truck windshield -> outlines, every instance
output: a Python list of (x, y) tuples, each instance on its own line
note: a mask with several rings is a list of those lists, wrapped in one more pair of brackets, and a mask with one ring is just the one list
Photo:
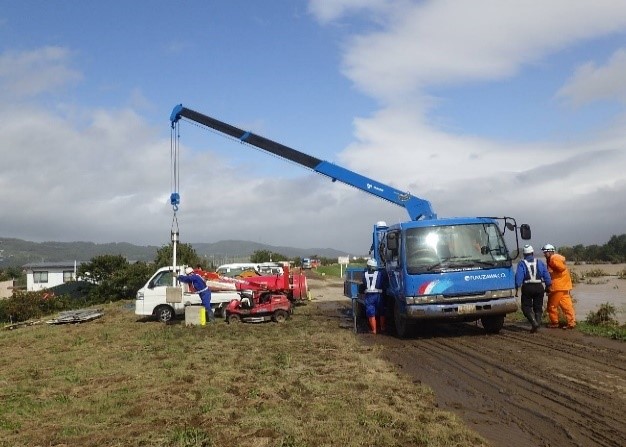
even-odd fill
[(464, 225), (456, 225), (407, 229), (406, 234), (405, 247), (407, 272), (411, 274), (462, 269), (489, 268), (510, 265), (510, 260), (506, 246), (499, 229), (496, 224), (468, 224)]

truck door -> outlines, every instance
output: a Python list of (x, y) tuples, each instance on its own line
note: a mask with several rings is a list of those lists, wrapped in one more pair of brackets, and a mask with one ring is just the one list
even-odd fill
[(399, 231), (391, 231), (387, 233), (382, 246), (381, 255), (384, 259), (389, 281), (388, 282), (388, 286), (387, 295), (395, 297), (402, 297), (404, 288), (402, 272), (401, 257), (402, 250), (401, 243), (402, 239)]
[(152, 312), (157, 306), (166, 302), (166, 287), (172, 287), (174, 279), (174, 275), (172, 271), (159, 271), (151, 278), (144, 288), (144, 314), (151, 314)]

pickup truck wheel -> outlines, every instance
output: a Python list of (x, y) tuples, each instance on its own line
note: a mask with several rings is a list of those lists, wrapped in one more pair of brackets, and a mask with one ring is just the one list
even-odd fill
[(505, 317), (504, 315), (494, 315), (492, 316), (486, 316), (481, 318), (481, 322), (485, 332), (491, 334), (495, 334), (499, 333), (503, 326)]
[(241, 318), (240, 315), (236, 314), (231, 314), (226, 316), (226, 321), (229, 324), (237, 324), (241, 322)]
[(398, 303), (395, 301), (393, 314), (396, 336), (399, 338), (405, 338), (409, 335), (409, 331), (410, 327), (408, 322), (407, 322), (406, 318), (403, 318), (400, 312)]
[(159, 322), (167, 323), (173, 320), (175, 316), (175, 313), (173, 308), (167, 305), (162, 305), (155, 308), (154, 314)]
[(280, 309), (276, 310), (272, 316), (272, 320), (275, 322), (280, 323), (284, 323), (289, 317), (289, 315), (287, 311)]

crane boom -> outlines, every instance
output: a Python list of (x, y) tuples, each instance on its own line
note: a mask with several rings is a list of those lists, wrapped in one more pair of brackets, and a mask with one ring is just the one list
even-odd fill
[(436, 219), (436, 215), (433, 210), (429, 201), (416, 197), (409, 193), (401, 191), (329, 162), (317, 158), (253, 133), (241, 129), (211, 117), (187, 108), (180, 104), (173, 108), (170, 118), (171, 124), (174, 128), (181, 118), (185, 118), (254, 146), (272, 154), (299, 164), (325, 176), (356, 188), (397, 205), (405, 208), (412, 220), (429, 219)]

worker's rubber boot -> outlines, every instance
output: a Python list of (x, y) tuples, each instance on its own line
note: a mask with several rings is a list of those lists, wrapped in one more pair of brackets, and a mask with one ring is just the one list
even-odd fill
[(210, 310), (206, 310), (206, 321), (209, 323), (214, 323), (216, 322), (216, 318), (215, 317), (212, 309)]
[(370, 327), (372, 333), (375, 334), (377, 333), (377, 330), (376, 317), (368, 317), (368, 319)]
[(380, 333), (385, 333), (386, 331), (386, 317), (384, 316), (380, 316), (379, 319), (379, 327)]
[(529, 319), (532, 327), (531, 328), (530, 332), (533, 333), (537, 332), (539, 325), (534, 315), (532, 314), (531, 313), (531, 318)]
[(535, 318), (535, 315), (531, 308), (526, 307), (522, 307), (522, 312), (526, 318), (531, 324), (532, 327), (530, 332), (532, 333), (536, 332), (538, 325), (538, 324)]

